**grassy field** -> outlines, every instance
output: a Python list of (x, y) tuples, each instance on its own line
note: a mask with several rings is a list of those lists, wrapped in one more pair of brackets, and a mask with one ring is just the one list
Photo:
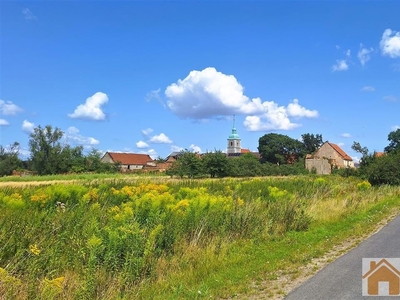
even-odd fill
[[(355, 178), (305, 176), (231, 179), (178, 180), (165, 177), (151, 177), (93, 176), (87, 175), (81, 178), (46, 178), (39, 184), (22, 181), (15, 183), (2, 182), (0, 193), (0, 295), (6, 299), (195, 299), (210, 298), (215, 299), (232, 298), (261, 292), (273, 298), (275, 293), (283, 293), (283, 289), (274, 281), (282, 274), (289, 274), (293, 279), (298, 275), (299, 267), (324, 254), (335, 245), (350, 237), (363, 235), (374, 228), (378, 222), (398, 208), (400, 203), (400, 188), (387, 186), (371, 187), (368, 183)], [(266, 287), (265, 282), (271, 282), (271, 288)]]

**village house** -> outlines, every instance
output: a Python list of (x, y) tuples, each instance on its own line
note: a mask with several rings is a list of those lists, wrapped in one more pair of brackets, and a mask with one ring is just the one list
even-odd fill
[(354, 168), (355, 166), (352, 158), (336, 144), (331, 143), (327, 141), (313, 154), (308, 154), (306, 157), (306, 168), (310, 170), (315, 169), (317, 172), (317, 174), (331, 174), (331, 167), (342, 168)]
[(121, 172), (127, 172), (146, 169), (156, 169), (157, 165), (155, 161), (147, 154), (125, 153), (110, 152), (106, 152), (101, 159), (102, 162), (107, 163), (121, 163)]

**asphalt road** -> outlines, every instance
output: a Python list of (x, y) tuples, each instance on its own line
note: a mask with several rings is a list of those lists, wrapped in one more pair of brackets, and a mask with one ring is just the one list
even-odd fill
[(288, 294), (284, 300), (311, 300), (315, 299), (322, 300), (332, 300), (336, 299), (340, 300), (375, 299), (381, 300), (386, 299), (394, 300), (395, 299), (400, 299), (400, 296), (362, 296), (362, 258), (400, 258), (400, 215), (379, 231), (366, 240), (361, 243), (355, 248), (321, 270), (314, 276)]

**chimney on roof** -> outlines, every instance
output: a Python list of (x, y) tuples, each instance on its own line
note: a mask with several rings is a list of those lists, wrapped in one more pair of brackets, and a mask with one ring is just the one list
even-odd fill
[(372, 270), (376, 268), (377, 263), (374, 261), (370, 261), (370, 270)]

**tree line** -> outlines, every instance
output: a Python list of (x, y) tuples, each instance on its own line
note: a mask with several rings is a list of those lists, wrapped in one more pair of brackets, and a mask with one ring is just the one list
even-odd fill
[(119, 171), (119, 164), (101, 163), (102, 153), (98, 150), (93, 148), (89, 153), (85, 154), (82, 146), (73, 147), (66, 143), (62, 143), (62, 139), (64, 134), (58, 127), (54, 128), (50, 125), (43, 127), (39, 126), (35, 128), (29, 137), (29, 145), (30, 157), (24, 161), (19, 158), (19, 154), (20, 146), (18, 142), (14, 142), (11, 146), (7, 147), (0, 146), (0, 176), (11, 175), (14, 170), (27, 170), (39, 175), (47, 175), (71, 173), (92, 172), (102, 173), (107, 172), (115, 172)]
[(306, 174), (310, 172), (305, 168), (304, 159), (306, 154), (315, 152), (323, 143), (323, 139), (321, 134), (303, 134), (301, 141), (294, 139), (282, 134), (271, 133), (263, 135), (259, 140), (259, 157), (251, 153), (245, 153), (238, 156), (228, 156), (220, 150), (216, 150), (213, 152), (208, 152), (202, 155), (186, 150), (180, 152), (177, 161), (166, 171), (168, 175), (174, 176), (194, 178), (203, 176), (216, 177), (239, 177), (262, 176), (286, 175)]
[[(195, 153), (185, 149), (178, 156), (178, 160), (165, 172), (171, 176), (187, 177), (191, 178), (208, 176), (213, 178), (231, 176), (241, 177), (275, 175), (286, 175), (305, 174), (310, 172), (305, 168), (304, 161), (306, 154), (311, 154), (318, 150), (324, 142), (321, 134), (314, 134), (306, 133), (301, 136), (301, 140), (293, 139), (286, 135), (270, 133), (260, 137), (258, 146), (259, 156), (249, 153), (245, 153), (235, 157), (229, 157), (223, 152), (219, 150), (202, 154)], [(19, 157), (19, 143), (17, 142), (7, 147), (0, 146), (0, 176), (11, 175), (14, 170), (28, 170), (40, 175), (89, 172), (103, 173), (120, 171), (120, 164), (103, 163), (101, 160), (102, 154), (99, 150), (93, 148), (90, 152), (85, 154), (82, 146), (73, 147), (66, 143), (62, 143), (63, 133), (59, 128), (48, 125), (44, 127), (37, 126), (29, 136), (29, 147), (30, 155), (28, 159), (23, 162)], [(358, 176), (369, 180), (371, 184), (400, 184), (400, 128), (388, 134), (389, 145), (384, 149), (384, 155), (379, 156), (374, 152), (370, 152), (367, 147), (363, 147), (357, 142), (353, 143), (352, 149), (362, 155), (358, 169), (340, 169), (333, 172), (345, 176)], [(164, 161), (160, 157), (157, 161)]]
[(390, 132), (387, 139), (389, 141), (389, 145), (385, 147), (383, 153), (372, 152), (366, 147), (362, 147), (359, 142), (354, 142), (352, 146), (353, 150), (361, 154), (360, 165), (357, 170), (350, 171), (350, 173), (346, 174), (346, 170), (342, 170), (341, 173), (345, 175), (356, 175), (366, 179), (373, 185), (380, 185), (384, 184), (395, 185), (400, 185), (400, 129)]

